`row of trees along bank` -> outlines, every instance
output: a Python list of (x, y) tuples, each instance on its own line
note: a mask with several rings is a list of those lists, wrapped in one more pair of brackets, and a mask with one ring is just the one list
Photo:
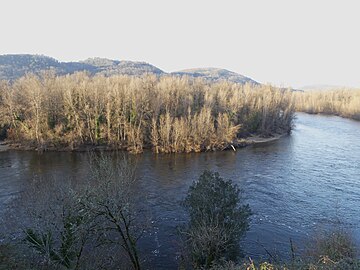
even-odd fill
[(308, 113), (318, 113), (332, 115), (336, 115), (357, 120), (360, 120), (360, 89), (336, 89), (334, 90), (330, 90), (298, 92), (295, 94), (296, 100), (296, 110)]
[(134, 153), (140, 153), (145, 148), (151, 148), (155, 152), (195, 152), (224, 149), (237, 144), (239, 138), (254, 134), (269, 136), (275, 133), (290, 132), (294, 113), (294, 100), (291, 91), (263, 85), (241, 85), (228, 82), (215, 83), (211, 84), (199, 79), (169, 76), (160, 78), (150, 75), (142, 77), (118, 76), (108, 77), (98, 76), (92, 77), (83, 72), (71, 75), (57, 76), (47, 74), (40, 77), (29, 75), (12, 83), (0, 82), (0, 112), (1, 124), (6, 133), (6, 139), (10, 142), (40, 149), (74, 149), (86, 145), (104, 145), (112, 149), (125, 149)]

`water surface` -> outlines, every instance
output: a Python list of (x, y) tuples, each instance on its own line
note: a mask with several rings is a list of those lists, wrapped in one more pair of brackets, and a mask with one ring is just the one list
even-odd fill
[[(155, 155), (149, 152), (138, 156), (138, 175), (137, 192), (149, 206), (153, 222), (153, 227), (141, 242), (143, 252), (147, 254), (147, 258), (152, 268), (175, 269), (177, 264), (176, 255), (180, 248), (175, 228), (186, 220), (186, 215), (179, 203), (184, 197), (189, 186), (205, 169), (218, 171), (222, 177), (231, 179), (242, 188), (245, 202), (249, 204), (254, 213), (249, 231), (241, 244), (245, 254), (254, 258), (268, 257), (266, 250), (287, 257), (290, 251), (289, 240), (290, 238), (301, 251), (304, 242), (319, 228), (332, 226), (339, 221), (354, 234), (358, 245), (360, 242), (360, 122), (332, 116), (325, 116), (298, 114), (295, 129), (291, 135), (274, 142), (240, 149), (236, 152), (231, 151), (193, 154)], [(88, 172), (87, 154), (83, 153), (44, 153), (8, 151), (0, 153), (0, 216), (4, 214), (6, 205), (36, 177), (52, 177), (59, 181), (70, 177), (76, 180), (84, 178)]]

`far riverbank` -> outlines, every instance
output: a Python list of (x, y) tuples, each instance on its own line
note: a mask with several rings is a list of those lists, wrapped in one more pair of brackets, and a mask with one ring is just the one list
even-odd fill
[[(99, 151), (118, 151), (116, 150), (126, 151), (126, 148), (109, 146), (110, 145), (88, 145), (84, 144), (77, 147), (72, 148), (69, 146), (48, 146), (41, 148), (37, 147), (39, 146), (24, 145), (20, 143), (16, 143), (4, 141), (0, 141), (0, 152), (12, 150), (21, 151), (31, 151), (48, 152), (46, 151), (55, 152), (76, 152)], [(268, 143), (279, 140), (281, 138), (288, 135), (288, 133), (284, 133), (280, 134), (275, 134), (268, 137), (258, 136), (260, 135), (254, 135), (244, 138), (239, 139), (235, 142), (224, 147), (219, 149), (210, 149), (206, 151), (199, 151), (202, 152), (223, 151), (227, 150), (231, 150), (236, 151), (236, 149), (242, 148), (250, 145), (254, 145)]]

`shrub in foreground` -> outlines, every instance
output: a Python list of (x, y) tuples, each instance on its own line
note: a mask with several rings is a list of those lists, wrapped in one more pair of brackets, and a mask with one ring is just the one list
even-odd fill
[(17, 237), (11, 240), (16, 252), (6, 253), (0, 249), (0, 261), (6, 269), (10, 269), (16, 263), (24, 261), (24, 268), (18, 267), (14, 269), (51, 269), (116, 269), (120, 264), (122, 269), (140, 269), (142, 263), (138, 250), (137, 243), (143, 233), (144, 215), (141, 215), (141, 223), (139, 210), (134, 207), (134, 195), (132, 185), (136, 180), (135, 171), (136, 165), (129, 160), (119, 157), (115, 159), (111, 156), (102, 153), (98, 155), (91, 155), (89, 164), (90, 178), (86, 183), (69, 183), (65, 180), (61, 181), (54, 181), (47, 179), (41, 183), (34, 179), (27, 192), (22, 193), (20, 197), (14, 202), (14, 208), (10, 214), (20, 218), (15, 221), (16, 228), (12, 229)]
[(239, 242), (241, 238), (249, 228), (249, 219), (251, 212), (249, 205), (242, 205), (242, 200), (240, 196), (240, 190), (237, 185), (232, 183), (232, 181), (221, 178), (218, 173), (206, 171), (192, 185), (189, 189), (184, 202), (185, 207), (189, 213), (190, 219), (188, 226), (182, 232), (189, 250), (192, 263), (195, 267), (203, 267), (208, 268), (215, 262), (221, 259), (236, 259), (239, 251)]

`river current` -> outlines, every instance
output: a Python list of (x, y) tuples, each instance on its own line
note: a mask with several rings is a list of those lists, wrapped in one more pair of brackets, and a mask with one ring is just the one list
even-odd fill
[[(241, 243), (244, 254), (254, 258), (268, 258), (268, 252), (274, 255), (289, 256), (290, 250), (290, 238), (299, 252), (303, 250), (306, 242), (319, 230), (340, 224), (353, 234), (355, 240), (360, 246), (360, 122), (333, 116), (310, 115), (299, 113), (295, 122), (295, 127), (291, 135), (274, 142), (251, 146), (233, 151), (188, 154), (158, 155), (148, 152), (138, 156), (138, 165), (137, 174), (139, 178), (136, 189), (139, 196), (143, 197), (151, 213), (152, 226), (140, 242), (142, 253), (146, 254), (148, 267), (159, 269), (176, 269), (178, 262), (179, 243), (176, 228), (187, 220), (186, 214), (180, 204), (192, 182), (206, 169), (218, 171), (222, 177), (233, 180), (243, 191), (244, 202), (249, 204), (254, 214), (251, 219), (250, 229)], [(26, 188), (27, 184), (37, 177), (50, 177), (59, 180), (66, 178), (80, 179), (88, 173), (87, 153), (49, 152), (41, 154), (34, 152), (7, 151), (0, 153), (0, 217), (3, 217), (10, 202)]]

